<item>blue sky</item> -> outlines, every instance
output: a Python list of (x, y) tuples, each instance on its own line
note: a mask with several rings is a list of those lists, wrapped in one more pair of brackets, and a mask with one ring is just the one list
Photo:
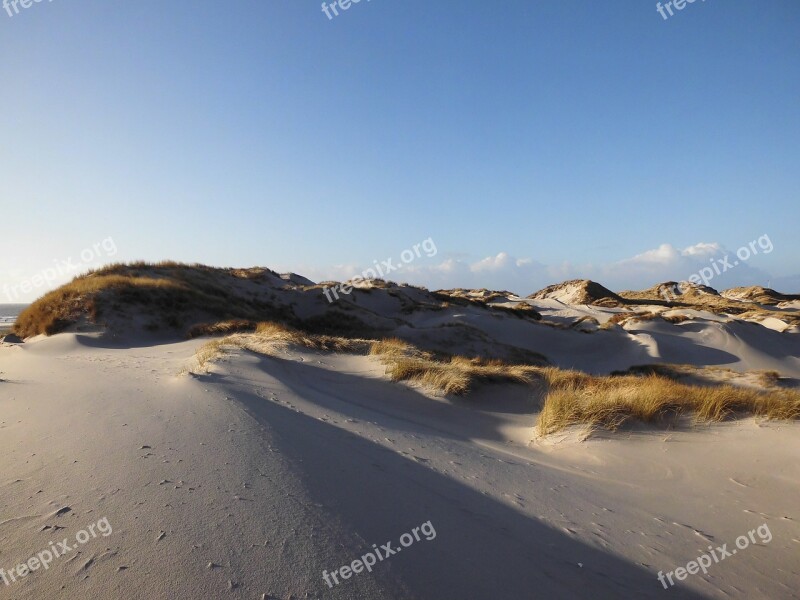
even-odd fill
[[(329, 21), (316, 0), (153, 2), (52, 0), (36, 3), (11, 17), (0, 11), (0, 77), (6, 97), (0, 127), (0, 208), (3, 219), (0, 286), (15, 286), (68, 259), (82, 267), (111, 261), (171, 259), (225, 266), (261, 265), (318, 279), (349, 277), (430, 237), (439, 253), (414, 260), (392, 278), (436, 287), (469, 286), (504, 288), (526, 293), (568, 277), (592, 277), (614, 288), (646, 287), (665, 279), (680, 279), (767, 234), (772, 246), (716, 278), (710, 285), (767, 284), (800, 293), (800, 110), (800, 4), (794, 0), (697, 1), (664, 21), (652, 1), (586, 1), (364, 0)], [(81, 252), (110, 237), (116, 250), (80, 262)], [(37, 286), (13, 300), (32, 300), (49, 286)]]

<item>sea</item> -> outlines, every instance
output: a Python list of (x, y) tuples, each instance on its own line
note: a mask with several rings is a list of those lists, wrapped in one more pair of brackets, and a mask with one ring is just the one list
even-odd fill
[(0, 328), (9, 327), (14, 323), (19, 313), (29, 305), (26, 304), (0, 304)]

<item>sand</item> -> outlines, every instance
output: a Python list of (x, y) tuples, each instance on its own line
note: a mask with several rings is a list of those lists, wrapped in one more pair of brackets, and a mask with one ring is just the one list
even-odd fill
[[(103, 518), (114, 532), (93, 538), (42, 568), (0, 589), (9, 598), (456, 598), (664, 598), (658, 571), (673, 571), (706, 552), (766, 523), (772, 535), (669, 589), (670, 598), (793, 598), (800, 582), (800, 425), (743, 421), (668, 432), (644, 428), (586, 438), (579, 429), (540, 440), (533, 431), (538, 405), (531, 388), (489, 385), (458, 401), (434, 397), (420, 389), (389, 382), (376, 359), (293, 350), (278, 359), (237, 352), (199, 377), (184, 372), (201, 340), (155, 344), (132, 338), (113, 346), (96, 336), (72, 333), (0, 347), (0, 441), (5, 459), (0, 467), (0, 568), (9, 569)], [(430, 520), (436, 538), (423, 539), (330, 589), (321, 576), (355, 560)], [(724, 352), (765, 364), (779, 361), (780, 348), (755, 351), (746, 331), (720, 329)], [(669, 351), (668, 334), (646, 322), (644, 329), (661, 353)], [(715, 336), (714, 322), (691, 334)], [(785, 335), (759, 327), (753, 336)], [(579, 349), (575, 363), (591, 351)], [(500, 327), (496, 335), (514, 336)]]

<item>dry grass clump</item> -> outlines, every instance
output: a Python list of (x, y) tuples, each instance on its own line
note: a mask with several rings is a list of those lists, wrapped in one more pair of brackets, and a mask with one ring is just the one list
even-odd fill
[(595, 317), (584, 315), (573, 322), (567, 327), (570, 329), (580, 331), (584, 333), (593, 333), (600, 328), (600, 322)]
[(464, 394), (469, 390), (471, 379), (465, 370), (454, 368), (450, 368), (444, 363), (436, 361), (417, 358), (395, 358), (386, 362), (387, 373), (393, 381), (412, 381), (434, 390), (447, 394)]
[(487, 307), (493, 310), (503, 312), (519, 318), (529, 318), (538, 321), (542, 321), (542, 314), (539, 312), (529, 304), (524, 302), (522, 302), (510, 307), (494, 304), (487, 304)]
[(387, 373), (392, 381), (406, 381), (418, 383), (434, 391), (445, 394), (462, 395), (468, 393), (478, 382), (503, 382), (523, 384), (530, 384), (536, 380), (540, 367), (528, 365), (511, 364), (498, 360), (490, 360), (457, 356), (438, 355), (420, 350), (414, 346), (400, 339), (394, 338), (373, 342), (370, 349), (370, 355), (377, 356), (387, 368)]
[(438, 392), (459, 395), (465, 394), (479, 382), (501, 381), (524, 384), (531, 384), (540, 368), (526, 365), (510, 365), (500, 361), (456, 356), (439, 358), (431, 353), (421, 351), (412, 345), (396, 338), (380, 340), (355, 339), (309, 333), (297, 330), (275, 322), (258, 323), (254, 332), (243, 334), (238, 333), (210, 341), (199, 348), (195, 354), (199, 368), (206, 371), (209, 364), (224, 355), (229, 349), (240, 348), (261, 354), (275, 356), (293, 346), (328, 352), (367, 354), (378, 357), (387, 366), (387, 373), (393, 381), (413, 381)]
[(735, 415), (746, 414), (773, 419), (800, 419), (800, 391), (786, 390), (764, 392), (726, 385), (713, 387), (685, 385), (657, 375), (643, 377), (630, 376), (614, 377), (576, 377), (572, 382), (559, 376), (547, 380), (550, 384), (538, 422), (540, 434), (547, 435), (579, 423), (615, 430), (628, 421), (637, 420), (646, 423), (658, 422), (670, 416), (675, 417), (685, 414), (693, 414), (698, 421), (720, 421)]
[(398, 338), (387, 338), (382, 340), (372, 342), (370, 349), (369, 354), (373, 356), (379, 356), (387, 358), (395, 357), (399, 357), (403, 358), (415, 356), (423, 356), (424, 354), (414, 346)]
[(406, 381), (418, 383), (432, 390), (446, 394), (462, 395), (468, 393), (478, 382), (502, 382), (524, 384), (531, 384), (536, 378), (539, 367), (520, 365), (512, 365), (495, 360), (488, 360), (455, 356), (444, 359), (438, 359), (428, 353), (413, 352), (394, 344), (386, 349), (389, 353), (383, 353), (381, 348), (373, 348), (372, 354), (378, 354), (387, 368), (387, 373), (392, 381)]
[[(304, 332), (275, 322), (262, 322), (250, 333), (238, 333), (210, 341), (199, 348), (196, 355), (199, 368), (207, 370), (209, 364), (233, 348), (240, 348), (265, 355), (278, 356), (292, 345), (322, 351), (368, 354), (381, 359), (391, 380), (413, 382), (444, 394), (463, 395), (482, 382), (501, 382), (541, 386), (544, 403), (538, 419), (539, 435), (548, 435), (574, 425), (585, 425), (613, 430), (634, 419), (646, 423), (655, 423), (692, 414), (699, 421), (713, 422), (739, 415), (752, 415), (771, 419), (792, 420), (800, 419), (800, 392), (796, 390), (773, 389), (764, 391), (731, 386), (704, 386), (688, 385), (670, 378), (674, 375), (668, 365), (662, 371), (651, 367), (639, 369), (640, 374), (622, 374), (615, 376), (599, 376), (547, 366), (515, 365), (500, 361), (424, 352), (408, 342), (395, 338), (376, 340), (345, 338)], [(765, 373), (764, 377), (775, 379), (775, 373)]]
[(800, 327), (800, 312), (778, 311), (754, 310), (751, 311), (743, 312), (736, 315), (739, 319), (760, 322), (767, 318), (772, 317), (782, 321), (791, 327)]
[[(489, 293), (483, 297), (478, 297), (463, 295), (459, 293), (469, 294), (471, 290), (440, 290), (431, 292), (431, 296), (435, 299), (441, 302), (443, 307), (452, 305), (468, 307), (470, 306), (478, 308), (501, 312), (520, 318), (529, 318), (538, 321), (542, 319), (542, 315), (532, 306), (525, 302), (520, 302), (511, 307), (497, 304), (491, 304), (488, 302), (499, 297)], [(507, 296), (498, 296), (504, 300)], [(509, 291), (503, 294), (511, 295)]]
[(613, 314), (603, 325), (620, 324), (625, 321), (637, 315), (632, 311), (626, 311)]
[[(706, 371), (712, 369), (711, 367), (700, 368), (689, 365), (681, 365), (670, 363), (654, 363), (646, 364), (634, 365), (625, 370), (611, 371), (610, 377), (622, 377), (631, 375), (640, 376), (656, 375), (668, 379), (676, 381), (693, 373)], [(731, 370), (725, 369), (726, 373)]]
[(780, 373), (774, 370), (766, 370), (757, 372), (758, 378), (759, 383), (765, 387), (773, 387), (777, 386), (780, 382), (781, 377)]
[(437, 300), (454, 305), (467, 307), (468, 306), (472, 306), (480, 308), (487, 308), (487, 302), (481, 298), (456, 295), (452, 295), (445, 291), (435, 291), (430, 294)]
[(622, 325), (629, 320), (648, 321), (660, 318), (667, 322), (674, 324), (679, 324), (686, 321), (692, 320), (692, 316), (677, 314), (679, 315), (666, 316), (661, 313), (651, 311), (645, 313), (632, 311), (630, 312), (621, 312), (613, 315), (600, 327), (604, 329), (609, 329), (612, 325), (617, 324)]
[(599, 327), (605, 330), (612, 329), (614, 324), (622, 326), (629, 321), (650, 321), (658, 318), (661, 316), (659, 313), (650, 311), (648, 312), (641, 312), (630, 311), (626, 312), (620, 312), (614, 314)]
[(206, 372), (210, 363), (222, 357), (231, 349), (238, 348), (269, 356), (276, 356), (286, 351), (293, 345), (319, 351), (367, 354), (374, 342), (370, 340), (345, 338), (332, 336), (306, 333), (276, 322), (262, 322), (255, 325), (254, 331), (247, 333), (235, 333), (222, 338), (212, 340), (199, 347), (195, 355), (199, 368)]
[(209, 363), (213, 362), (222, 356), (227, 351), (227, 347), (241, 347), (238, 342), (232, 335), (228, 337), (212, 340), (206, 343), (196, 350), (195, 356), (199, 369), (207, 372)]
[(675, 314), (677, 315), (666, 316), (662, 315), (662, 319), (670, 323), (675, 324), (679, 324), (693, 319), (693, 317), (683, 314)]
[(648, 312), (644, 313), (638, 312), (630, 316), (632, 320), (640, 321), (644, 322), (654, 320), (660, 318), (660, 314), (656, 312)]
[(235, 319), (213, 323), (205, 323), (192, 326), (187, 333), (187, 338), (192, 339), (199, 337), (221, 335), (229, 335), (235, 333), (255, 332), (258, 323), (248, 320)]
[(280, 343), (287, 346), (294, 345), (320, 351), (351, 353), (362, 353), (366, 355), (373, 341), (357, 338), (349, 338), (320, 334), (313, 334), (294, 329), (282, 324), (274, 322), (263, 322), (258, 324), (253, 337), (275, 343)]

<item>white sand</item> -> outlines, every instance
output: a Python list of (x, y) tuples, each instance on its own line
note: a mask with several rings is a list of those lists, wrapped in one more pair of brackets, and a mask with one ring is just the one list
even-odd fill
[[(800, 428), (793, 424), (757, 424), (753, 420), (673, 433), (651, 431), (597, 436), (581, 444), (575, 432), (532, 443), (536, 404), (532, 389), (488, 386), (455, 403), (386, 381), (375, 359), (293, 352), (280, 359), (238, 353), (201, 378), (178, 374), (202, 341), (113, 349), (89, 336), (64, 334), (18, 346), (0, 346), (0, 438), (5, 459), (0, 470), (0, 568), (8, 569), (105, 516), (113, 527), (111, 536), (94, 538), (68, 555), (0, 590), (12, 598), (307, 598), (666, 598), (792, 598), (800, 582)], [(665, 593), (655, 574), (683, 566), (713, 545), (727, 544), (767, 522), (773, 541), (754, 545)], [(329, 590), (321, 575), (344, 564), (430, 520), (438, 534)], [(728, 353), (751, 352), (756, 343), (742, 331), (713, 329), (721, 323), (687, 328), (700, 342), (716, 334)], [(668, 334), (655, 327), (647, 330), (661, 353), (669, 349)], [(779, 349), (763, 349), (747, 360), (778, 361)], [(573, 332), (587, 345), (595, 335)], [(784, 335), (758, 327), (757, 336)], [(72, 510), (61, 516), (52, 515), (63, 506)]]

